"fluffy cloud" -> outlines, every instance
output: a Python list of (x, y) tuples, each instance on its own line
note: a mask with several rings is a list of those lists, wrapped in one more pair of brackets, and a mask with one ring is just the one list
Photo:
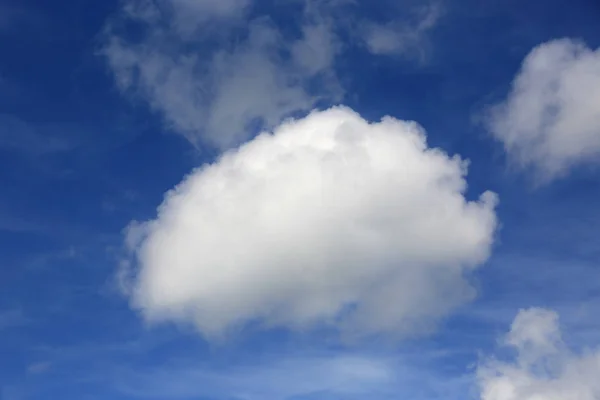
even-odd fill
[(600, 398), (600, 351), (589, 351), (578, 355), (569, 350), (562, 339), (558, 323), (558, 315), (552, 311), (536, 308), (520, 311), (513, 323), (511, 329), (506, 338), (506, 344), (516, 350), (517, 355), (514, 362), (503, 362), (493, 359), (480, 366), (478, 372), (482, 393), (481, 400), (595, 400)]
[(466, 162), (427, 146), (424, 131), (415, 123), (386, 118), (372, 125), (347, 108), (335, 108), (280, 125), (273, 133), (263, 133), (237, 150), (225, 153), (216, 163), (195, 170), (166, 196), (155, 220), (131, 225), (126, 239), (138, 262), (132, 282), (132, 303), (150, 320), (192, 321), (205, 336), (216, 336), (249, 322), (299, 329), (321, 326), (337, 327), (356, 335), (383, 334), (402, 335), (426, 329), (458, 305), (472, 298), (473, 292), (464, 275), (487, 259), (496, 225), (494, 193), (485, 192), (477, 202), (464, 199)]
[[(299, 111), (310, 111), (318, 101), (325, 99), (338, 100), (342, 94), (333, 69), (333, 61), (339, 47), (331, 22), (313, 7), (305, 9), (298, 35), (283, 34), (269, 18), (257, 18), (237, 27), (220, 26), (214, 31), (207, 21), (200, 30), (196, 29), (203, 20), (196, 16), (206, 14), (206, 7), (212, 12), (230, 16), (244, 7), (248, 1), (209, 2), (205, 1), (178, 0), (166, 6), (154, 3), (127, 2), (123, 16), (107, 28), (106, 43), (102, 51), (120, 89), (138, 95), (163, 116), (169, 128), (184, 135), (193, 144), (207, 143), (220, 148), (228, 148), (246, 140), (257, 126), (273, 127), (287, 116)], [(121, 25), (135, 23), (145, 33), (141, 40), (134, 41), (126, 29), (118, 29)]]
[(508, 153), (520, 166), (533, 168), (540, 180), (548, 180), (564, 174), (571, 167), (579, 164), (596, 163), (600, 154), (600, 68), (600, 51), (587, 48), (584, 44), (566, 39), (545, 43), (533, 49), (524, 61), (521, 70), (514, 81), (512, 89), (506, 100), (492, 109), (489, 121), (490, 130), (496, 138), (503, 142)]

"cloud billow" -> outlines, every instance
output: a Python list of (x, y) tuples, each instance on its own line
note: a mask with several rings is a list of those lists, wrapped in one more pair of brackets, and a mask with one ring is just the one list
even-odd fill
[(524, 60), (520, 71), (514, 81), (510, 92), (505, 100), (491, 108), (488, 123), (491, 133), (502, 142), (510, 158), (520, 167), (531, 169), (542, 183), (565, 175), (572, 167), (584, 165), (596, 164), (600, 153), (600, 50), (591, 49), (581, 42), (568, 39), (561, 39), (544, 43), (534, 48)]
[(503, 362), (493, 358), (488, 359), (477, 368), (482, 400), (595, 400), (600, 398), (600, 350), (591, 350), (579, 355), (570, 350), (562, 338), (558, 314), (550, 310), (538, 308), (531, 308), (518, 313), (504, 342), (516, 352), (516, 358), (512, 361)]
[(355, 336), (378, 334), (403, 336), (430, 329), (437, 321), (474, 296), (467, 274), (488, 258), (497, 222), (495, 213), (496, 195), (486, 191), (477, 202), (465, 200), (467, 162), (427, 146), (424, 131), (417, 124), (387, 117), (378, 123), (369, 123), (348, 108), (338, 107), (284, 123), (271, 133), (264, 133), (216, 161), (192, 172), (166, 196), (155, 220), (130, 225), (127, 240), (136, 262), (131, 284), (132, 303), (148, 320), (191, 322), (207, 337), (218, 337), (235, 328), (257, 321), (268, 327), (279, 326), (294, 330), (328, 326)]

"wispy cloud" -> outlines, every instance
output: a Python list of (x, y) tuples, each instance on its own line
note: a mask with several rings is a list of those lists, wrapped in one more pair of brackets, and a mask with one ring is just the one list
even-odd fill
[(568, 173), (571, 168), (583, 165), (597, 165), (600, 153), (600, 109), (597, 105), (600, 100), (600, 76), (597, 72), (600, 68), (600, 49), (595, 50), (578, 41), (570, 39), (562, 39), (544, 43), (532, 49), (523, 62), (521, 69), (515, 78), (506, 100), (491, 108), (488, 123), (489, 128), (494, 137), (503, 143), (511, 161), (515, 162), (518, 167), (531, 169), (540, 183), (544, 183)]
[(73, 138), (67, 137), (64, 131), (64, 127), (43, 127), (41, 129), (30, 124), (17, 117), (6, 114), (0, 114), (0, 149), (11, 150), (34, 156), (70, 151), (78, 147), (79, 143)]
[(27, 367), (27, 372), (31, 374), (41, 374), (47, 371), (51, 368), (52, 364), (52, 363), (46, 361), (44, 362), (38, 362), (31, 364)]
[(404, 20), (392, 20), (388, 22), (382, 23), (367, 22), (363, 24), (362, 31), (363, 39), (369, 51), (374, 54), (379, 55), (387, 55), (400, 56), (408, 58), (415, 58), (421, 61), (426, 60), (431, 46), (427, 37), (429, 32), (434, 29), (442, 14), (443, 10), (440, 3), (432, 3), (421, 8), (412, 19)]
[(47, 232), (48, 226), (39, 223), (23, 217), (17, 216), (12, 212), (9, 212), (6, 207), (0, 206), (0, 231), (18, 233), (40, 233)]
[(25, 315), (21, 309), (17, 308), (18, 309), (0, 310), (0, 331), (12, 328), (20, 327), (26, 325), (31, 321)]
[[(341, 54), (349, 48), (365, 44), (372, 53), (404, 55), (422, 61), (428, 52), (427, 34), (436, 24), (441, 14), (441, 5), (432, 3), (409, 18), (404, 11), (393, 7), (389, 21), (382, 23), (371, 22), (357, 12), (352, 1), (306, 1), (300, 18), (282, 23), (277, 17), (290, 11), (286, 7), (301, 4), (294, 2), (273, 2), (278, 11), (263, 15), (254, 8), (255, 2), (244, 0), (232, 0), (211, 4), (186, 0), (147, 2), (129, 0), (125, 2), (120, 14), (107, 25), (104, 36), (105, 42), (100, 54), (104, 56), (120, 90), (136, 99), (141, 99), (162, 116), (168, 129), (181, 134), (194, 145), (208, 144), (223, 149), (242, 143), (262, 128), (270, 129), (289, 116), (305, 113), (323, 104), (330, 105), (343, 99), (345, 91), (337, 72), (337, 62)], [(142, 34), (133, 38), (127, 27), (136, 26)], [(359, 37), (358, 43), (342, 42), (342, 37)], [(211, 22), (206, 15), (220, 16)]]
[[(224, 148), (241, 143), (259, 127), (273, 125), (294, 112), (310, 110), (321, 98), (338, 99), (341, 93), (332, 66), (337, 49), (337, 39), (330, 19), (308, 7), (300, 23), (300, 36), (291, 36), (278, 28), (271, 18), (263, 17), (251, 19), (241, 28), (232, 29), (228, 24), (221, 25), (218, 35), (208, 36), (203, 32), (189, 29), (185, 22), (208, 23), (200, 18), (205, 7), (204, 2), (175, 1), (166, 8), (159, 1), (155, 7), (146, 2), (144, 8), (130, 6), (133, 2), (125, 2), (125, 11), (106, 28), (106, 43), (101, 52), (106, 58), (120, 89), (140, 97), (163, 116), (169, 128), (183, 135), (196, 146), (202, 143)], [(134, 41), (119, 28), (126, 23), (140, 25), (147, 34), (140, 40)], [(230, 12), (248, 2), (230, 1), (222, 4), (231, 6)], [(211, 10), (220, 12), (220, 8), (212, 4)], [(320, 87), (318, 92), (309, 88), (316, 85)]]
[(83, 393), (99, 393), (108, 398), (183, 400), (205, 398), (220, 400), (293, 400), (304, 399), (325, 400), (342, 398), (352, 400), (408, 398), (418, 400), (462, 400), (474, 383), (474, 376), (458, 364), (452, 371), (440, 365), (440, 360), (453, 358), (451, 354), (416, 345), (411, 346), (409, 352), (390, 349), (384, 351), (317, 350), (314, 346), (294, 349), (275, 346), (279, 349), (268, 352), (246, 348), (241, 354), (229, 351), (236, 348), (221, 348), (219, 352), (208, 350), (193, 337), (170, 331), (143, 332), (127, 341), (93, 341), (61, 347), (36, 348), (33, 354), (41, 361), (42, 373), (28, 372), (21, 381), (14, 381), (13, 389), (26, 389), (33, 398), (49, 391), (57, 395), (69, 396), (74, 385)]
[(283, 359), (269, 363), (259, 362), (251, 365), (237, 366), (223, 371), (218, 368), (169, 366), (154, 370), (150, 369), (144, 371), (134, 370), (120, 372), (116, 382), (117, 389), (125, 395), (142, 398), (160, 398), (189, 399), (202, 396), (251, 400), (276, 400), (314, 396), (318, 398), (329, 398), (336, 395), (351, 398), (361, 395), (368, 395), (376, 397), (380, 394), (388, 394), (396, 378), (392, 364), (385, 360), (361, 357), (334, 356)]
[(19, 6), (5, 2), (0, 3), (0, 34), (5, 33), (10, 33), (16, 29), (24, 26), (27, 27), (41, 23), (42, 20), (39, 14), (34, 10), (28, 10)]
[(132, 365), (125, 363), (102, 364), (102, 370), (88, 371), (88, 375), (82, 375), (80, 371), (74, 372), (71, 378), (81, 382), (96, 383), (112, 388), (113, 394), (129, 398), (150, 399), (188, 399), (207, 398), (223, 400), (281, 400), (304, 399), (324, 400), (331, 399), (389, 399), (405, 397), (417, 400), (459, 399), (474, 382), (471, 374), (446, 374), (403, 359), (402, 355), (389, 356), (348, 353), (327, 353), (317, 354), (278, 354), (277, 359), (263, 355), (254, 360), (238, 362), (234, 364), (205, 363), (197, 361), (175, 361), (153, 365)]

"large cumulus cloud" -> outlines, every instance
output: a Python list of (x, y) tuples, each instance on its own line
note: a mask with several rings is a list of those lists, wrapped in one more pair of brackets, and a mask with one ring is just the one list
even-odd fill
[(496, 225), (496, 195), (486, 191), (477, 202), (465, 200), (467, 163), (440, 150), (428, 148), (424, 131), (415, 123), (386, 118), (372, 125), (349, 109), (341, 107), (314, 113), (305, 118), (286, 122), (270, 133), (264, 133), (236, 150), (229, 151), (212, 164), (196, 169), (166, 196), (155, 220), (130, 225), (127, 239), (137, 265), (132, 277), (132, 303), (150, 320), (192, 321), (202, 333), (212, 338), (250, 321), (298, 330), (322, 325), (336, 327), (356, 335), (384, 334), (403, 335), (427, 329), (454, 308), (473, 297), (474, 291), (464, 276), (487, 259)]

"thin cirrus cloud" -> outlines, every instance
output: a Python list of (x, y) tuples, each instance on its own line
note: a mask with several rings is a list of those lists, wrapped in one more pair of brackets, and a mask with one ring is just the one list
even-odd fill
[[(222, 19), (236, 17), (242, 15), (249, 5), (250, 0), (224, 0), (220, 1), (208, 0), (170, 0), (170, 5), (176, 21), (175, 21), (179, 29), (194, 29), (199, 23), (203, 23), (211, 19), (218, 18)], [(166, 2), (162, 1), (164, 7)]]
[(565, 174), (574, 166), (596, 164), (600, 153), (600, 50), (592, 50), (583, 43), (568, 39), (562, 39), (544, 43), (533, 49), (525, 59), (508, 96), (503, 102), (491, 108), (489, 116), (489, 129), (496, 138), (502, 142), (509, 156), (520, 167), (532, 169), (539, 180), (545, 182), (559, 177)]
[(426, 368), (403, 362), (399, 357), (387, 357), (368, 355), (350, 355), (325, 353), (319, 355), (287, 356), (278, 360), (253, 360), (252, 364), (245, 363), (224, 369), (200, 365), (175, 365), (154, 369), (148, 366), (126, 369), (120, 368), (112, 380), (116, 392), (125, 397), (165, 399), (195, 399), (199, 398), (249, 400), (328, 400), (341, 398), (351, 400), (380, 400), (400, 398), (408, 398), (417, 400), (460, 399), (469, 386), (467, 377), (444, 376), (434, 373)]
[[(315, 7), (307, 7), (301, 23), (299, 36), (284, 34), (269, 17), (250, 18), (241, 26), (223, 23), (215, 33), (207, 26), (208, 33), (190, 26), (189, 19), (195, 24), (210, 23), (206, 19), (206, 8), (224, 17), (236, 15), (249, 3), (247, 1), (197, 2), (179, 0), (174, 2), (125, 2), (124, 13), (106, 28), (104, 46), (100, 52), (106, 59), (120, 90), (137, 95), (149, 104), (151, 108), (161, 114), (170, 129), (181, 134), (195, 145), (208, 144), (224, 150), (239, 144), (250, 137), (255, 126), (274, 126), (283, 118), (296, 112), (310, 110), (322, 99), (339, 100), (343, 93), (333, 69), (334, 58), (339, 50), (339, 43), (331, 20)], [(135, 24), (146, 32), (141, 39), (133, 40), (118, 27), (124, 24)], [(320, 91), (311, 90), (310, 86), (319, 87)]]
[(191, 323), (205, 336), (213, 339), (245, 324), (258, 321), (264, 326), (303, 330), (321, 326), (332, 327), (354, 337), (381, 334), (397, 337), (426, 331), (460, 304), (470, 300), (475, 295), (466, 275), (488, 258), (496, 226), (496, 195), (487, 191), (476, 202), (465, 199), (467, 162), (427, 146), (424, 131), (415, 123), (386, 118), (372, 125), (348, 108), (339, 107), (286, 122), (270, 133), (264, 133), (237, 149), (227, 152), (218, 161), (195, 170), (167, 194), (155, 220), (130, 225), (126, 239), (138, 265), (128, 273), (132, 304), (150, 321), (180, 321)]
[(144, 20), (147, 22), (156, 23), (160, 22), (167, 23), (174, 32), (181, 35), (187, 34), (191, 34), (199, 28), (211, 20), (215, 20), (221, 24), (228, 20), (243, 16), (252, 0), (225, 0), (221, 1), (203, 0), (124, 0), (122, 3), (122, 11), (131, 18)]
[(392, 393), (398, 380), (398, 366), (389, 360), (376, 357), (328, 354), (321, 356), (307, 356), (301, 357), (289, 356), (282, 360), (272, 361), (256, 360), (250, 365), (240, 365), (223, 369), (198, 365), (172, 365), (167, 368), (152, 369), (143, 367), (129, 370), (120, 369), (113, 381), (117, 392), (123, 395), (139, 398), (157, 398), (188, 399), (208, 396), (219, 399), (274, 400), (306, 398), (317, 399), (340, 398), (359, 399), (368, 394), (382, 398)]
[(506, 345), (516, 351), (516, 358), (512, 361), (501, 361), (495, 358), (488, 359), (477, 368), (482, 400), (594, 400), (600, 398), (600, 350), (587, 350), (579, 354), (571, 351), (561, 337), (558, 314), (551, 310), (536, 308), (532, 308), (518, 313), (505, 340)]
[(393, 20), (385, 24), (369, 22), (364, 24), (363, 31), (363, 39), (369, 51), (375, 55), (413, 56), (422, 60), (426, 57), (428, 45), (427, 44), (427, 35), (436, 25), (442, 13), (442, 9), (439, 3), (432, 3), (426, 7), (422, 8), (415, 21), (403, 21)]

